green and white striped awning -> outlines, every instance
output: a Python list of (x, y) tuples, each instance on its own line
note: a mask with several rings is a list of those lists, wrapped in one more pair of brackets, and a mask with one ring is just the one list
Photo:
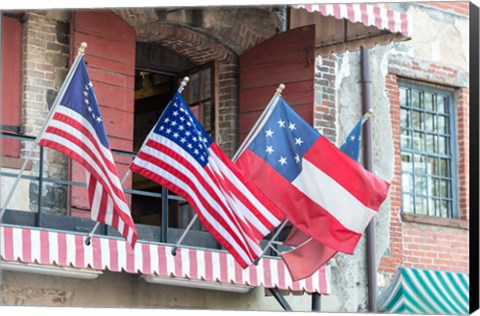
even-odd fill
[(465, 314), (469, 314), (469, 275), (465, 273), (460, 273), (408, 268), (402, 267), (398, 269), (396, 277), (389, 288), (379, 297), (379, 311), (391, 313), (432, 314), (448, 314), (452, 315)]

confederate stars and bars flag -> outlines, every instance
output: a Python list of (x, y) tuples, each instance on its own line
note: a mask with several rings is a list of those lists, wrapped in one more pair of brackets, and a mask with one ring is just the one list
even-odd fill
[[(337, 251), (352, 254), (366, 227), (377, 214), (379, 208), (387, 196), (389, 184), (371, 173), (332, 144), (299, 116), (282, 97), (278, 96), (271, 100), (267, 114), (262, 119), (239, 155), (236, 164), (286, 215), (289, 221), (303, 234), (302, 243), (309, 237), (333, 250), (320, 254), (324, 263)], [(283, 257), (294, 280), (305, 278), (313, 271), (307, 271), (302, 267), (306, 261), (296, 260), (293, 266)]]
[(243, 175), (220, 148), (208, 135), (191, 111), (182, 96), (177, 92), (164, 111), (131, 165), (131, 170), (158, 183), (186, 199), (196, 211), (201, 222), (223, 247), (229, 251), (241, 267), (245, 268), (261, 256), (260, 240), (279, 225), (284, 216), (267, 197)]
[(109, 145), (96, 98), (85, 64), (84, 57), (81, 56), (71, 80), (65, 89), (65, 94), (52, 114), (44, 132), (40, 138), (40, 145), (54, 149), (63, 153), (75, 160), (85, 168), (86, 172), (88, 193), (91, 210), (91, 219), (110, 225), (117, 229), (120, 233), (133, 248), (136, 242), (137, 234), (115, 165)]

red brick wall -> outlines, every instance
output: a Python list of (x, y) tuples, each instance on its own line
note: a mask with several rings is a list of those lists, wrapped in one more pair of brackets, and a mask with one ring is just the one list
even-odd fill
[[(394, 274), (397, 267), (402, 266), (463, 272), (469, 272), (469, 254), (468, 231), (460, 220), (468, 219), (469, 212), (468, 197), (468, 159), (469, 155), (468, 142), (468, 96), (469, 90), (464, 88), (456, 90), (457, 129), (458, 175), (459, 220), (443, 220), (443, 226), (439, 226), (434, 222), (442, 222), (442, 220), (430, 220), (431, 224), (423, 224), (406, 219), (402, 219), (401, 210), (401, 173), (400, 150), (400, 112), (398, 80), (400, 76), (418, 78), (436, 78), (435, 82), (447, 83), (455, 76), (456, 70), (432, 64), (427, 67), (420, 67), (413, 61), (407, 62), (391, 61), (390, 72), (394, 72), (387, 75), (385, 87), (389, 99), (395, 156), (393, 177), (390, 191), (391, 201), (390, 238), (390, 253), (381, 259), (379, 267), (379, 272)], [(452, 227), (453, 223), (457, 228)]]
[(335, 76), (337, 57), (333, 55), (328, 56), (322, 56), (320, 62), (317, 63), (315, 73), (315, 95), (314, 118), (314, 127), (320, 130), (323, 136), (327, 137), (331, 142), (336, 143), (337, 131), (335, 122), (336, 122), (335, 90)]
[(458, 178), (458, 202), (460, 218), (463, 220), (469, 220), (469, 89), (460, 89), (457, 98), (457, 149), (459, 153), (457, 158)]
[(465, 15), (469, 15), (469, 2), (423, 2), (421, 4), (452, 12), (459, 14)]
[(437, 226), (424, 227), (415, 226), (413, 224), (404, 226), (403, 249), (403, 266), (410, 267), (432, 269), (459, 272), (469, 272), (469, 239), (467, 230), (460, 231), (446, 228), (439, 229)]
[[(391, 204), (390, 235), (390, 255), (382, 258), (379, 269), (383, 272), (390, 273), (395, 273), (397, 267), (401, 266), (403, 261), (403, 239), (402, 241), (403, 231), (400, 215), (401, 207), (401, 166), (400, 155), (396, 154), (394, 157), (394, 176), (391, 182), (390, 194)], [(397, 76), (389, 74), (386, 78), (386, 90), (390, 103), (393, 141), (395, 153), (398, 153), (400, 148), (400, 109), (399, 90), (397, 80)]]

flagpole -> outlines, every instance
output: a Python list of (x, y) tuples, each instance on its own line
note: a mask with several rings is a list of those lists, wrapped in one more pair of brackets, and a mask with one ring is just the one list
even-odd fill
[(286, 86), (282, 83), (278, 87), (275, 92), (274, 95), (267, 106), (261, 114), (259, 118), (254, 125), (242, 143), (232, 159), (233, 162), (235, 162), (240, 154), (244, 151), (245, 147), (247, 147), (252, 139), (257, 135), (259, 130), (263, 125), (265, 121), (273, 110), (274, 106), (277, 102), (277, 98), (279, 98)]
[[(93, 228), (87, 236), (85, 240), (85, 245), (90, 245), (91, 239), (101, 223), (97, 222)], [(190, 80), (188, 76), (185, 76), (182, 81), (178, 89), (178, 93), (182, 93), (184, 89)], [(131, 162), (128, 169), (126, 173), (122, 179), (121, 182), (122, 187), (124, 183), (131, 173), (131, 169), (130, 168)], [(149, 133), (142, 144), (140, 148), (144, 146), (151, 133), (152, 133), (155, 127), (155, 125), (150, 131)]]
[(72, 79), (74, 73), (80, 61), (81, 57), (84, 56), (87, 45), (85, 42), (82, 42), (78, 50), (77, 55), (67, 75), (51, 108), (43, 125), (39, 134), (34, 141), (32, 145), (25, 158), (24, 162), (10, 191), (0, 212), (0, 223), (2, 220), (3, 216), (17, 186), (25, 170), (27, 165), (31, 158), (35, 148), (38, 144), (45, 131), (48, 124), (56, 108), (62, 99), (65, 93), (66, 88)]
[[(272, 98), (269, 103), (260, 116), (237, 151), (232, 159), (234, 163), (252, 138), (258, 133), (257, 131), (264, 122), (266, 117), (268, 117), (267, 114), (270, 114), (273, 109), (273, 105), (276, 104), (276, 100), (281, 94), (285, 88), (285, 84), (279, 84)], [(171, 254), (176, 257), (176, 251), (188, 232), (191, 228), (198, 217), (197, 213), (192, 219), (187, 227), (184, 231), (179, 239), (172, 249)], [(263, 253), (267, 252), (265, 249)]]
[(260, 255), (259, 256), (254, 262), (255, 266), (256, 264), (257, 266), (261, 258), (266, 252), (270, 247), (274, 241), (278, 236), (288, 222), (288, 220), (286, 219), (284, 219), (279, 227), (278, 227), (276, 232), (268, 242), (267, 244)]

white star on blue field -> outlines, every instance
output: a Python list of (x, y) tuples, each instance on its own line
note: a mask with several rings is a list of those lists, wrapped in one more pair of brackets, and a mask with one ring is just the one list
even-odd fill
[(256, 137), (252, 141), (248, 147), (252, 151), (267, 162), (278, 172), (291, 182), (295, 179), (302, 170), (302, 166), (301, 162), (305, 154), (320, 135), (296, 113), (283, 103), (285, 102), (282, 97)]

